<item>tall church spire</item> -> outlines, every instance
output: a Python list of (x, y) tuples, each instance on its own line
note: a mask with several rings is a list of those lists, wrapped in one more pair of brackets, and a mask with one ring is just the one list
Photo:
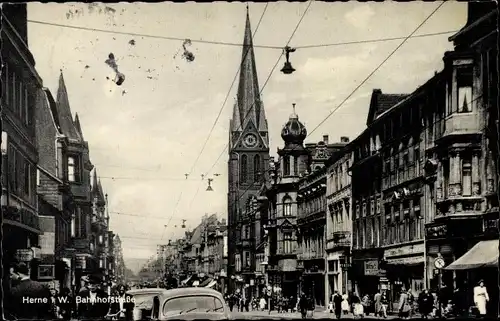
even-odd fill
[(233, 120), (231, 128), (232, 131), (240, 131), (244, 130), (249, 122), (253, 123), (256, 129), (261, 132), (267, 132), (268, 128), (263, 105), (260, 98), (259, 87), (255, 59), (251, 27), (248, 6), (247, 4), (246, 17), (246, 22), (244, 36), (242, 56), (239, 79), (239, 83), (237, 95), (237, 101), (234, 107), (233, 116)]

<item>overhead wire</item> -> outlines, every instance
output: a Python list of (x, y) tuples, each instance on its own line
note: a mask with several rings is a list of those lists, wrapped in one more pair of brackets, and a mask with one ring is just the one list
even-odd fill
[[(310, 136), (314, 130), (318, 129), (332, 114), (342, 107), (349, 98), (365, 83), (372, 77), (375, 72), (379, 70), (389, 59), (391, 57), (401, 48), (404, 43), (424, 25), (444, 4), (446, 2), (441, 2), (423, 21), (423, 22), (418, 25), (415, 30), (400, 43), (371, 73), (362, 81), (360, 85), (356, 86), (352, 92), (347, 96), (348, 98), (343, 100), (333, 111), (329, 113), (325, 119), (321, 121), (319, 125), (314, 128), (312, 132), (309, 132), (306, 138)], [(251, 189), (251, 188), (258, 182), (254, 181), (241, 193), (237, 200), (238, 201), (245, 195), (247, 191)], [(283, 156), (280, 156), (276, 163), (279, 163)], [(294, 147), (292, 150), (296, 148)]]
[[(221, 107), (213, 125), (209, 133), (209, 135), (205, 141), (203, 146), (196, 160), (191, 169), (191, 171), (193, 170), (205, 148), (208, 141), (221, 115), (223, 110), (230, 95), (233, 87), (239, 75), (244, 62), (244, 61), (252, 48), (248, 47), (246, 50), (238, 69), (235, 74), (232, 81), (223, 103)], [(252, 34), (252, 43), (255, 36), (259, 29), (264, 16), (267, 10), (269, 3), (266, 4), (255, 29)], [(201, 182), (197, 185), (197, 189), (192, 198), (189, 204), (189, 209), (190, 209), (195, 199), (198, 194), (201, 187)], [(207, 172), (203, 175), (206, 176)]]
[[(112, 34), (158, 39), (177, 41), (184, 41), (188, 38), (144, 34), (140, 33), (126, 32), (78, 26), (73, 26), (65, 24), (51, 23), (51, 22), (28, 19), (27, 22), (30, 23), (65, 28), (77, 30), (97, 32)], [(390, 37), (388, 38), (368, 39), (364, 40), (340, 42), (323, 44), (316, 44), (297, 46), (293, 47), (296, 49), (307, 49), (328, 47), (346, 45), (350, 45), (383, 42), (401, 40), (406, 37)], [(213, 41), (198, 39), (194, 40), (190, 39), (191, 43), (199, 43), (216, 45), (233, 46), (242, 47), (242, 43), (236, 43), (220, 41)], [(427, 33), (413, 36), (414, 38), (421, 37), (430, 37), (440, 35), (456, 33), (459, 30), (451, 30), (449, 31), (445, 31), (433, 33)], [(281, 50), (284, 47), (267, 45), (254, 45), (254, 48)]]
[[(216, 118), (205, 140), (203, 145), (194, 162), (188, 175), (192, 173), (206, 147), (209, 140), (219, 120), (223, 110), (230, 95), (233, 87), (239, 75), (245, 59), (252, 48), (249, 46), (246, 50), (241, 63), (232, 81), (229, 89), (226, 95), (222, 105), (220, 108)], [(263, 18), (267, 10), (269, 3), (267, 3), (262, 13), (255, 30), (252, 36), (252, 40), (259, 28)]]
[[(379, 65), (382, 65), (396, 52), (408, 39), (418, 37), (414, 35), (422, 26), (423, 24), (420, 24), (417, 29), (408, 36), (402, 38), (403, 41), (397, 48), (394, 52), (391, 52), (390, 56)], [(335, 110), (338, 110), (347, 100), (351, 98), (354, 93), (377, 71), (375, 70), (357, 87), (356, 87), (354, 91), (350, 94), (348, 96)], [(229, 147), (229, 143), (227, 143), (215, 161), (207, 172), (207, 174), (215, 168), (223, 155)], [(318, 129), (334, 112), (331, 112), (323, 121), (310, 132), (308, 136)], [(424, 20), (424, 23), (441, 7), (439, 6), (436, 10), (432, 12), (431, 16)], [(438, 35), (438, 34), (442, 35), (444, 33), (435, 33), (431, 35)], [(441, 5), (445, 3), (442, 1)]]

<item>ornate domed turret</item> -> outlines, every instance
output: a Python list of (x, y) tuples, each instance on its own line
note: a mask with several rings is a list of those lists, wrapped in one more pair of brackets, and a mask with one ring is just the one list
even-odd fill
[(304, 125), (299, 121), (299, 117), (295, 112), (295, 102), (293, 105), (293, 112), (290, 116), (289, 120), (283, 127), (281, 132), (281, 136), (285, 143), (285, 145), (294, 144), (302, 145), (303, 142), (307, 135), (307, 131)]

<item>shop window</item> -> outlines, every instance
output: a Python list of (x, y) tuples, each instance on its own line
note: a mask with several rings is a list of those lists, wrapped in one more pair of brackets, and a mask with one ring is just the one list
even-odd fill
[(466, 67), (458, 68), (456, 72), (457, 72), (457, 104), (458, 104), (457, 108), (459, 113), (466, 113), (472, 111), (472, 106), (473, 84), (473, 77), (472, 66), (468, 66)]

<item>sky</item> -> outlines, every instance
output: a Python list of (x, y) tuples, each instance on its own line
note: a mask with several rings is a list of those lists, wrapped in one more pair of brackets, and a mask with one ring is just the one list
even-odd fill
[[(89, 142), (91, 159), (109, 196), (110, 228), (120, 235), (125, 259), (147, 258), (156, 253), (156, 245), (181, 237), (185, 230), (181, 226), (184, 218), (188, 229), (196, 227), (205, 213), (218, 213), (221, 218), (226, 217), (227, 191), (227, 147), (229, 123), (236, 95), (237, 83), (229, 90), (241, 62), (241, 46), (197, 42), (196, 40), (241, 44), (243, 40), (246, 3), (164, 3), (85, 4), (81, 3), (54, 4), (28, 3), (28, 43), (36, 61), (36, 67), (47, 88), (55, 95), (60, 71), (64, 74), (72, 111), (78, 113), (84, 137)], [(269, 2), (253, 44), (277, 48), (255, 48), (257, 71), (265, 110), (269, 125), (272, 157), (282, 144), (280, 132), (292, 111), (292, 103), (296, 103), (297, 113), (310, 132), (334, 110), (403, 40), (397, 40), (305, 48), (299, 47), (408, 36), (440, 4), (419, 2), (403, 3), (313, 2), (290, 41), (290, 46), (298, 49), (289, 58), (297, 72), (287, 76), (279, 72), (284, 62), (283, 56), (273, 74), (271, 71), (309, 3)], [(336, 112), (306, 139), (310, 142), (317, 142), (327, 133), (332, 143), (342, 136), (355, 137), (364, 129), (372, 90), (379, 87), (385, 93), (410, 93), (442, 68), (442, 55), (453, 46), (447, 41), (450, 34), (411, 38)], [(466, 3), (446, 2), (420, 29), (415, 35), (456, 31), (466, 23)], [(125, 75), (125, 82), (119, 87), (112, 81), (115, 73), (105, 62), (110, 52), (114, 54), (120, 72)], [(266, 3), (248, 3), (253, 31), (266, 7)], [(195, 56), (193, 62), (183, 58), (183, 39), (192, 41), (184, 46)], [(204, 150), (199, 154), (223, 105), (224, 107)], [(207, 181), (201, 179), (201, 173), (212, 179), (213, 192), (206, 192)], [(34, 21), (108, 31), (84, 30), (44, 24)], [(186, 181), (184, 173), (191, 173)]]

